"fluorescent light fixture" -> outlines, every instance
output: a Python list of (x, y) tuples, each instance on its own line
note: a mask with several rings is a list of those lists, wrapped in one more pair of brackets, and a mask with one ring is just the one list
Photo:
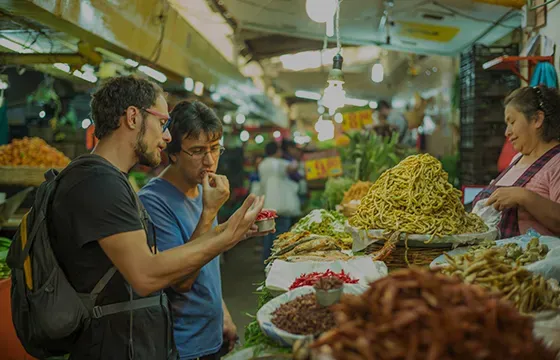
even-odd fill
[(184, 86), (185, 90), (193, 92), (195, 84), (193, 79), (189, 77), (188, 77), (184, 79)]
[(19, 53), (32, 53), (33, 51), (19, 44), (5, 38), (0, 38), (0, 46), (2, 46), (9, 49)]
[(277, 130), (278, 131), (274, 131), (273, 134), (274, 138), (278, 139), (279, 138), (281, 137), (281, 132)]
[(87, 129), (92, 123), (90, 119), (88, 118), (87, 118), (82, 121), (81, 125), (83, 129)]
[(343, 122), (343, 115), (340, 113), (336, 113), (334, 117), (335, 122), (340, 124), (341, 123)]
[(79, 70), (75, 70), (72, 74), (75, 76), (80, 78), (91, 83), (96, 83), (98, 79), (94, 74), (90, 72), (84, 73)]
[(73, 73), (73, 75), (91, 83), (96, 83), (98, 79), (93, 73), (89, 72), (83, 72), (79, 70), (75, 70)]
[(161, 72), (158, 71), (147, 66), (142, 65), (138, 67), (138, 70), (159, 82), (163, 83), (167, 81), (167, 79), (166, 75)]
[(241, 125), (245, 123), (246, 119), (246, 116), (244, 114), (240, 113), (241, 114), (237, 114), (236, 119), (235, 118), (237, 124)]
[(136, 61), (131, 59), (127, 59), (126, 58), (125, 63), (128, 65), (132, 67), (137, 67), (139, 64), (140, 63)]
[(321, 99), (321, 94), (314, 92), (302, 90), (298, 90), (295, 92), (295, 96), (299, 98), (314, 100), (318, 100)]
[(382, 64), (378, 63), (377, 63), (373, 65), (371, 75), (371, 80), (375, 83), (380, 83), (383, 81), (384, 77), (384, 69)]
[(378, 107), (378, 103), (375, 101), (370, 101), (369, 103), (369, 107), (372, 109), (376, 109)]
[(244, 142), (245, 142), (249, 140), (250, 136), (249, 132), (245, 130), (243, 130), (240, 134), (240, 140)]
[(71, 68), (70, 67), (68, 64), (64, 63), (54, 63), (53, 66), (54, 67), (58, 69), (67, 73), (70, 73)]
[(332, 48), (321, 51), (317, 50), (313, 51), (306, 51), (294, 54), (289, 54), (281, 55), (279, 59), (284, 69), (294, 71), (302, 71), (302, 70), (319, 68), (322, 66), (327, 66), (333, 64), (333, 58), (338, 52), (338, 48)]
[(368, 105), (368, 101), (367, 100), (352, 98), (346, 98), (345, 103), (346, 105), (350, 105), (354, 106), (363, 107)]
[(260, 144), (264, 142), (264, 138), (263, 136), (259, 134), (259, 136), (258, 134), (255, 138), (255, 142), (258, 144)]
[(202, 82), (196, 81), (194, 87), (194, 94), (198, 96), (202, 96), (204, 91), (204, 85)]
[(232, 120), (232, 116), (229, 114), (225, 114), (223, 118), (223, 122), (226, 124), (231, 124)]

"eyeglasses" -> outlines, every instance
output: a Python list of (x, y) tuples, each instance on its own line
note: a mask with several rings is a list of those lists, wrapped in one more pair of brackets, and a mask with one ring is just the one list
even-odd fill
[(225, 149), (225, 147), (221, 146), (213, 148), (212, 149), (208, 150), (202, 148), (196, 149), (193, 151), (189, 151), (182, 149), (181, 148), (182, 152), (183, 152), (196, 159), (200, 159), (204, 158), (207, 154), (211, 154), (212, 157), (215, 158), (224, 153)]
[(169, 117), (169, 116), (152, 109), (143, 108), (140, 110), (142, 110), (163, 120), (166, 120), (166, 122), (162, 124), (162, 132), (165, 132), (169, 127), (171, 123), (171, 117)]

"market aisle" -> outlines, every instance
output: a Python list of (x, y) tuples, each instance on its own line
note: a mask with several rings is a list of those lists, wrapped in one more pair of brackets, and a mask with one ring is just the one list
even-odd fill
[(263, 266), (260, 264), (261, 260), (261, 253), (255, 250), (256, 245), (262, 239), (251, 239), (242, 242), (226, 254), (225, 261), (222, 265), (223, 298), (227, 305), (235, 324), (236, 324), (241, 342), (244, 342), (244, 329), (246, 325), (252, 321), (245, 313), (254, 314), (257, 304), (257, 297), (254, 293), (256, 287), (254, 284), (262, 282), (264, 278)]

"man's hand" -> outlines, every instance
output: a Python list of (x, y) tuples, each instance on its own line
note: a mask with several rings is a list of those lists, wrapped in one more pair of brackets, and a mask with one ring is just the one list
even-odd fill
[(228, 351), (231, 352), (234, 348), (238, 339), (237, 330), (237, 329), (230, 315), (228, 314), (224, 314), (223, 334), (223, 338), (224, 342), (228, 344)]
[(275, 233), (277, 231), (274, 229), (267, 231), (263, 232), (259, 232), (258, 230), (258, 226), (255, 224), (253, 224), (249, 230), (245, 235), (245, 238), (243, 239), (246, 239), (254, 237), (261, 237), (271, 233)]
[(231, 216), (227, 222), (217, 229), (217, 232), (228, 232), (231, 242), (230, 246), (232, 247), (240, 241), (246, 238), (246, 235), (252, 227), (258, 215), (262, 209), (264, 204), (264, 196), (255, 197), (257, 196), (250, 194), (239, 209)]
[(486, 205), (493, 205), (496, 210), (500, 211), (511, 208), (515, 208), (522, 207), (525, 200), (529, 194), (527, 193), (531, 191), (520, 187), (504, 187), (496, 189), (488, 199)]
[(203, 178), (203, 209), (215, 216), (223, 205), (229, 198), (230, 194), (230, 187), (229, 182), (226, 176), (213, 174), (214, 173), (206, 173)]

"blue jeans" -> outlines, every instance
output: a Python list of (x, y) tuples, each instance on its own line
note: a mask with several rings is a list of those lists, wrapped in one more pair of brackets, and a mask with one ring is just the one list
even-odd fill
[(289, 231), (292, 224), (291, 223), (292, 219), (289, 217), (280, 216), (275, 219), (276, 228), (276, 232), (272, 234), (269, 234), (264, 237), (264, 244), (262, 258), (263, 256), (263, 262), (270, 257), (274, 239), (278, 236)]

